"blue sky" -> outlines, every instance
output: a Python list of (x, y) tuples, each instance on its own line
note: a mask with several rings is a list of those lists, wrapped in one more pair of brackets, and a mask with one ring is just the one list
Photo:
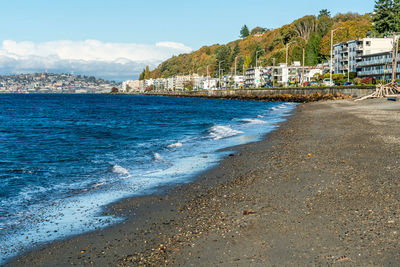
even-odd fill
[[(237, 1), (233, 0), (206, 0), (200, 1), (166, 0), (145, 1), (123, 0), (17, 0), (7, 1), (3, 0), (1, 4), (0, 27), (0, 42), (7, 40), (15, 42), (18, 47), (12, 50), (15, 55), (23, 50), (25, 54), (29, 52), (29, 47), (40, 45), (35, 51), (43, 51), (49, 42), (59, 41), (82, 42), (86, 40), (95, 40), (101, 42), (102, 46), (112, 47), (116, 42), (120, 48), (122, 44), (136, 44), (129, 51), (140, 45), (144, 52), (146, 48), (160, 53), (158, 59), (150, 56), (147, 60), (156, 62), (175, 54), (215, 43), (224, 43), (237, 39), (242, 25), (247, 24), (251, 28), (257, 26), (272, 28), (279, 27), (305, 15), (312, 14), (318, 14), (319, 10), (326, 8), (334, 15), (339, 12), (352, 12), (365, 13), (373, 11), (374, 0), (340, 0), (332, 1), (310, 0), (301, 1), (291, 0), (282, 1), (256, 0)], [(81, 52), (91, 50), (93, 46), (88, 48), (81, 45)], [(127, 56), (130, 61), (145, 61), (140, 59)], [(86, 57), (82, 56), (82, 60), (92, 60)], [(100, 55), (97, 60), (105, 60)], [(156, 45), (161, 42), (168, 45)], [(161, 47), (162, 53), (156, 50)], [(13, 47), (11, 42), (8, 47)], [(0, 46), (0, 57), (2, 55)]]

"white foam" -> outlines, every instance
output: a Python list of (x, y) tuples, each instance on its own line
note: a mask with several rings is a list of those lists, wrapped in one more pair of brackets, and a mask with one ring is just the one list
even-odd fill
[(243, 133), (242, 131), (235, 130), (231, 128), (228, 126), (214, 125), (210, 130), (210, 135), (213, 140), (217, 140), (233, 136)]
[(130, 174), (128, 170), (118, 165), (113, 165), (112, 170), (112, 172), (116, 173), (126, 178), (130, 177)]
[(246, 122), (244, 123), (251, 124), (267, 124), (267, 122), (259, 119), (237, 119), (237, 121)]
[(182, 143), (178, 142), (176, 143), (175, 143), (168, 145), (168, 148), (173, 148), (182, 147)]
[(163, 159), (161, 155), (158, 153), (154, 153), (154, 159), (157, 160), (162, 160)]

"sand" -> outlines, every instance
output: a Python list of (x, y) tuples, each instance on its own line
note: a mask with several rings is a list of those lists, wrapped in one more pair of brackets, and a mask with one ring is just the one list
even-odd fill
[(106, 207), (108, 213), (127, 217), (123, 223), (103, 230), (96, 231), (44, 246), (12, 260), (6, 266), (68, 266), (72, 265), (115, 266), (164, 266), (313, 266), (317, 265), (360, 266), (396, 266), (400, 261), (399, 239), (400, 231), (400, 126), (400, 102), (393, 102), (382, 99), (357, 102), (345, 100), (310, 103), (298, 106), (293, 116), (277, 130), (265, 137), (262, 141), (233, 148), (234, 152), (216, 167), (200, 175), (193, 183), (172, 188), (164, 188), (163, 193), (144, 197), (127, 199)]

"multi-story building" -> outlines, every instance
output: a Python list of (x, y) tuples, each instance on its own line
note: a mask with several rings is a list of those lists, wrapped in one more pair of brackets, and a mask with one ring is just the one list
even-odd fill
[[(362, 56), (361, 60), (358, 64), (359, 70), (357, 74), (359, 78), (372, 78), (377, 80), (381, 80), (390, 81), (392, 77), (392, 64), (393, 52), (381, 52), (383, 53), (378, 53), (366, 55)], [(400, 57), (399, 55), (396, 71), (396, 79), (400, 79)]]
[(257, 88), (261, 86), (261, 76), (262, 72), (261, 67), (256, 67), (258, 68), (250, 68), (246, 70), (246, 72), (244, 82), (244, 86), (247, 88)]
[(216, 89), (218, 84), (218, 79), (209, 77), (205, 77), (207, 78), (204, 81), (203, 79), (203, 84), (202, 88), (205, 90), (209, 90)]
[(140, 91), (140, 84), (139, 80), (128, 80), (122, 83), (122, 92), (136, 92)]
[(154, 90), (159, 91), (164, 91), (168, 89), (167, 80), (167, 79), (162, 78), (158, 78), (154, 80)]
[(358, 62), (361, 62), (362, 56), (379, 53), (391, 51), (393, 48), (393, 40), (390, 38), (362, 38), (364, 39), (352, 40), (346, 42), (338, 43), (334, 45), (334, 73), (341, 74), (345, 74), (348, 72), (358, 72)]

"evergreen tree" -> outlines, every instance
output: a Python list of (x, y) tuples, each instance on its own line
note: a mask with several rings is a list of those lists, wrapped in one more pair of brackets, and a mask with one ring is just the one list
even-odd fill
[(400, 32), (400, 0), (376, 0), (375, 7), (373, 15), (372, 20), (374, 24), (374, 30), (380, 34), (384, 34), (392, 32)]
[(326, 9), (322, 9), (319, 13), (318, 18), (320, 18), (325, 16), (327, 17), (331, 17), (331, 12)]
[[(218, 69), (220, 64), (221, 68), (221, 74), (224, 73), (229, 73), (231, 65), (231, 60), (230, 62), (231, 56), (230, 58), (231, 52), (231, 50), (229, 46), (223, 45), (217, 48), (215, 52), (216, 56), (216, 61), (217, 67)], [(221, 63), (221, 64), (218, 63), (222, 62)], [(216, 70), (219, 71), (219, 69)], [(222, 70), (223, 68), (223, 72)]]
[(149, 66), (147, 65), (144, 71), (144, 80), (150, 79), (151, 77), (150, 78), (150, 73)]
[(249, 30), (247, 26), (248, 25), (244, 25), (241, 29), (240, 34), (241, 38), (245, 38), (249, 36), (250, 32), (249, 34)]
[(238, 58), (237, 65), (237, 70), (236, 68), (237, 73), (242, 73), (243, 71), (243, 67), (245, 60), (243, 56), (240, 56), (240, 58)]
[(319, 63), (320, 63), (321, 59), (319, 53), (319, 48), (322, 37), (315, 33), (311, 35), (305, 48), (305, 53), (306, 55), (305, 60), (305, 64), (308, 66), (313, 66)]
[(145, 74), (145, 69), (140, 73), (139, 78), (139, 80), (144, 80)]
[(237, 41), (235, 44), (235, 46), (233, 50), (231, 58), (231, 62), (234, 63), (236, 56), (238, 56), (240, 52), (240, 47)]

